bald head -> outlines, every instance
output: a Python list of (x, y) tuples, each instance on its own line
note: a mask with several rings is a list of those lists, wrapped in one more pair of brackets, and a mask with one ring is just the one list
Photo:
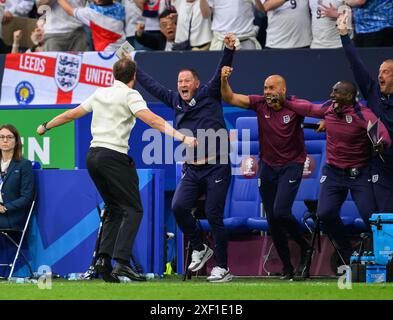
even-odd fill
[[(286, 82), (284, 78), (282, 76), (278, 75), (272, 75), (268, 77), (267, 77), (264, 84), (264, 95), (268, 104), (269, 107), (273, 107), (276, 111), (277, 110), (281, 109), (281, 106), (285, 99), (286, 91)], [(278, 98), (278, 103), (273, 103), (275, 102)]]
[(286, 89), (286, 82), (284, 78), (282, 76), (278, 75), (270, 75), (272, 76), (267, 77), (265, 81), (265, 85), (267, 83), (271, 84), (275, 84), (275, 85)]

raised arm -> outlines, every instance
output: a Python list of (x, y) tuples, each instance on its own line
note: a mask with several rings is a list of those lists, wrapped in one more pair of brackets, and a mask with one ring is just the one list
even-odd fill
[(73, 16), (74, 6), (73, 8), (67, 0), (58, 0), (59, 5), (62, 6), (62, 7), (66, 13), (70, 16)]
[(349, 37), (348, 30), (346, 23), (346, 14), (343, 14), (338, 17), (337, 22), (337, 29), (340, 34), (343, 47), (346, 57), (349, 62), (356, 81), (358, 85), (361, 92), (365, 99), (368, 99), (369, 92), (372, 90), (372, 86), (377, 84), (372, 78), (366, 67), (360, 57), (357, 51), (351, 41)]
[(220, 86), (221, 78), (221, 70), (223, 66), (232, 66), (232, 63), (235, 50), (236, 37), (232, 33), (226, 34), (224, 39), (225, 47), (220, 61), (214, 74), (212, 78), (208, 83), (209, 93), (213, 96), (218, 97), (216, 98), (221, 98), (221, 84)]
[(211, 17), (213, 11), (211, 7), (209, 5), (207, 0), (200, 0), (200, 7), (201, 13), (204, 19), (207, 19)]
[(221, 91), (222, 99), (226, 102), (232, 105), (248, 109), (250, 106), (250, 101), (249, 96), (240, 94), (233, 93), (233, 92), (229, 84), (228, 79), (233, 70), (233, 68), (228, 66), (224, 66), (222, 69), (221, 76)]
[(287, 0), (268, 0), (266, 1), (262, 4), (261, 0), (256, 0), (256, 7), (261, 10), (265, 12), (267, 12), (275, 9), (283, 5)]
[(175, 107), (172, 105), (172, 97), (176, 94), (174, 91), (167, 88), (154, 79), (141, 68), (138, 65), (136, 73), (136, 79), (145, 90), (171, 108)]

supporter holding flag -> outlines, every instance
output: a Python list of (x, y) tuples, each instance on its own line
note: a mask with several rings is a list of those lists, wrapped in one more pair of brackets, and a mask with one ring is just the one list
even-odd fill
[(94, 49), (97, 51), (114, 51), (118, 49), (125, 40), (124, 26), (125, 16), (125, 9), (121, 4), (112, 0), (93, 0), (88, 6), (83, 8), (81, 7), (75, 8), (66, 0), (59, 0), (58, 2), (68, 14), (68, 15), (73, 16), (80, 21), (90, 27), (92, 34)]

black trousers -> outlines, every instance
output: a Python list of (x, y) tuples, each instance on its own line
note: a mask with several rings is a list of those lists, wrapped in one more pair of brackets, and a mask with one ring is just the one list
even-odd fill
[(137, 234), (142, 217), (143, 212), (139, 190), (139, 181), (133, 160), (128, 155), (102, 147), (90, 148), (87, 157), (87, 165), (88, 171), (107, 207), (107, 217), (103, 226), (103, 230), (99, 253), (108, 255), (114, 259), (120, 259), (129, 261), (134, 241)]
[(223, 268), (227, 268), (227, 257), (228, 235), (223, 222), (224, 211), (227, 193), (231, 180), (231, 168), (230, 164), (207, 164), (209, 165), (198, 166), (186, 165), (183, 176), (176, 189), (172, 203), (172, 208), (178, 225), (184, 234), (188, 236), (193, 250), (203, 250), (203, 242), (200, 233), (192, 216), (191, 211), (201, 194), (206, 194), (205, 209), (205, 213), (211, 228), (216, 245), (216, 261), (217, 265)]

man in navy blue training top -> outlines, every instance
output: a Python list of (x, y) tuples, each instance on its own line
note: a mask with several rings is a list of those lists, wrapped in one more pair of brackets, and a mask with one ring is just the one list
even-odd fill
[[(331, 99), (321, 106), (313, 104), (305, 100), (287, 101), (284, 106), (294, 111), (300, 115), (325, 119), (327, 150), (327, 158), (320, 181), (321, 186), (319, 196), (317, 214), (323, 223), (325, 230), (337, 244), (344, 263), (349, 265), (349, 259), (352, 254), (352, 247), (341, 219), (339, 215), (339, 211), (346, 198), (349, 190), (365, 224), (364, 228), (369, 229), (369, 216), (376, 211), (377, 207), (372, 187), (370, 169), (370, 162), (372, 155), (371, 143), (367, 135), (368, 122), (374, 123), (378, 119), (370, 109), (359, 105), (356, 101), (357, 89), (353, 83), (346, 81), (341, 81), (332, 86)], [(383, 144), (388, 147), (391, 145), (391, 140), (385, 127), (382, 123), (379, 127), (379, 134), (383, 139)]]
[[(306, 159), (306, 153), (303, 129), (301, 128), (304, 118), (293, 111), (283, 107), (286, 91), (286, 84), (284, 78), (278, 75), (273, 75), (266, 78), (264, 85), (264, 95), (245, 95), (233, 93), (228, 82), (228, 78), (232, 71), (231, 67), (227, 66), (222, 68), (221, 85), (221, 91), (224, 101), (232, 105), (254, 110), (257, 114), (259, 135), (259, 155), (261, 160), (260, 179), (260, 185), (259, 189), (266, 214), (272, 239), (283, 265), (283, 280), (294, 280), (294, 269), (291, 263), (287, 236), (287, 232), (301, 248), (301, 262), (297, 272), (303, 273), (305, 261), (310, 249), (309, 245), (302, 235), (300, 227), (295, 217), (290, 213), (302, 179), (304, 163)], [(278, 101), (272, 97), (279, 97)]]
[[(338, 29), (346, 56), (351, 66), (356, 81), (363, 96), (367, 101), (367, 105), (381, 121), (387, 129), (391, 138), (393, 139), (393, 59), (386, 59), (380, 66), (378, 77), (378, 82), (372, 78), (351, 41), (348, 35), (348, 30), (346, 24), (346, 15), (342, 14), (337, 21)], [(372, 161), (372, 179), (374, 192), (377, 202), (379, 212), (393, 212), (393, 146), (388, 147), (381, 151), (381, 157), (375, 156)]]
[(137, 80), (145, 90), (170, 107), (174, 109), (176, 126), (180, 131), (188, 129), (198, 141), (198, 147), (194, 156), (186, 158), (185, 169), (183, 176), (176, 189), (172, 203), (172, 207), (176, 221), (182, 231), (189, 239), (193, 250), (191, 262), (187, 269), (194, 272), (200, 270), (213, 254), (213, 250), (206, 246), (203, 242), (191, 212), (201, 194), (206, 194), (205, 212), (216, 244), (216, 266), (212, 269), (211, 274), (206, 280), (213, 282), (229, 282), (232, 278), (227, 265), (227, 250), (228, 236), (223, 223), (223, 216), (227, 192), (231, 179), (231, 168), (229, 160), (229, 141), (222, 109), (220, 87), (220, 71), (222, 66), (231, 65), (235, 39), (233, 35), (228, 34), (225, 38), (226, 47), (221, 60), (213, 77), (207, 84), (201, 86), (197, 72), (191, 69), (182, 69), (178, 75), (178, 92), (171, 90), (163, 86), (146, 73), (141, 68), (137, 68)]

